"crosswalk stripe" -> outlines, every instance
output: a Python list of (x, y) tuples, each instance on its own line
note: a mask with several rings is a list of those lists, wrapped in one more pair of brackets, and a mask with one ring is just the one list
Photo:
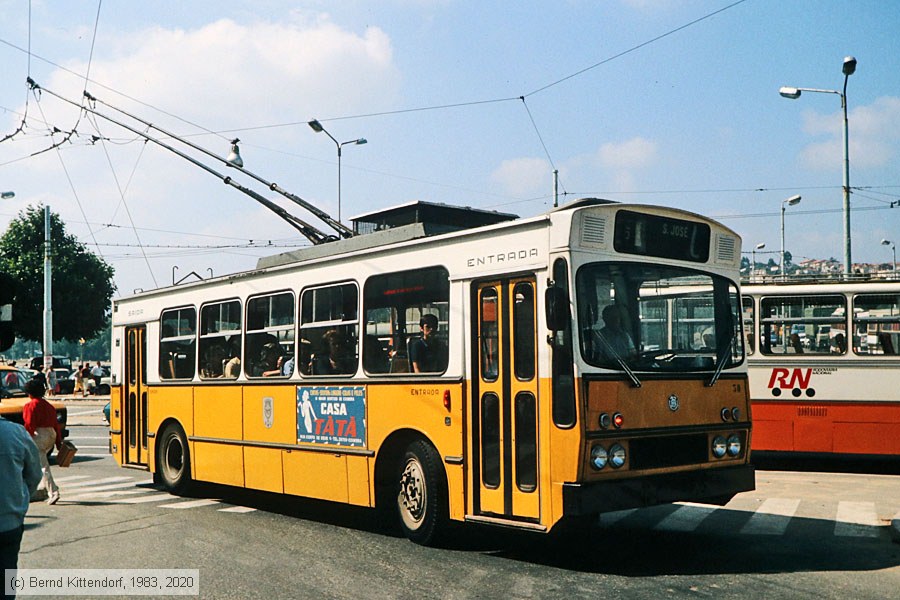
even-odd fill
[(90, 476), (84, 475), (71, 475), (73, 476), (54, 477), (55, 482), (60, 483), (72, 481), (81, 479), (85, 479)]
[(878, 537), (880, 525), (874, 503), (868, 502), (857, 502), (843, 501), (838, 504), (834, 535), (849, 537)]
[(116, 490), (95, 492), (81, 493), (71, 496), (66, 496), (64, 500), (73, 501), (110, 498), (116, 496), (123, 496), (141, 494), (146, 493), (142, 490), (129, 489), (131, 490)]
[(162, 508), (179, 509), (185, 509), (220, 504), (219, 500), (207, 499), (197, 499), (199, 500), (188, 501), (169, 504), (161, 505)]
[(800, 504), (800, 499), (774, 498), (768, 498), (757, 510), (741, 530), (740, 534), (757, 535), (779, 535), (783, 534)]
[(628, 509), (606, 513), (601, 513), (599, 516), (599, 524), (602, 526), (610, 526), (622, 520), (635, 513), (639, 509)]
[[(146, 485), (152, 483), (152, 480), (147, 480), (145, 481), (135, 482), (131, 481), (122, 483), (94, 486), (84, 486), (75, 490), (75, 493), (99, 492), (104, 491), (136, 487), (142, 485)], [(60, 486), (64, 488), (66, 486)]]
[(218, 509), (219, 512), (238, 513), (247, 513), (256, 511), (257, 509), (249, 507), (239, 506), (233, 506), (231, 507)]
[(712, 506), (689, 503), (684, 503), (654, 526), (654, 530), (666, 531), (687, 532), (695, 530), (701, 523), (705, 519), (718, 509)]
[(136, 497), (110, 500), (111, 503), (131, 504), (155, 502), (172, 499), (173, 495), (162, 493), (160, 494), (144, 495)]
[(117, 477), (110, 477), (84, 482), (84, 481), (66, 485), (60, 487), (65, 488), (73, 488), (97, 485), (97, 484), (114, 483), (128, 481), (132, 481), (133, 477), (123, 476)]

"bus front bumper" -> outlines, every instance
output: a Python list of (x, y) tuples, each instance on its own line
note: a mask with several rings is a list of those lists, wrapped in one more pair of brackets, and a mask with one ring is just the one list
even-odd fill
[(674, 502), (689, 502), (708, 503), (725, 505), (736, 493), (755, 490), (755, 468), (751, 465), (742, 465), (734, 467), (675, 473), (589, 483), (563, 483), (564, 515), (569, 516), (583, 515), (650, 506)]

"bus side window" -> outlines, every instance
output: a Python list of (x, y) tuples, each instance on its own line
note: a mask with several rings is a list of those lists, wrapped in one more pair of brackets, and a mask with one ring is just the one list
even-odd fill
[(285, 365), (294, 354), (294, 301), (292, 292), (274, 294), (250, 298), (247, 303), (246, 330), (246, 353), (244, 363), (245, 374), (249, 377), (287, 377)]
[(187, 307), (165, 311), (161, 314), (161, 327), (159, 353), (159, 374), (161, 379), (192, 379), (194, 375), (196, 355), (196, 310), (192, 307)]
[[(364, 353), (363, 364), (368, 373), (382, 373), (384, 353), (389, 354), (387, 373), (412, 373), (414, 369), (410, 359), (410, 348), (415, 345), (416, 354), (428, 357), (422, 372), (441, 373), (447, 369), (449, 357), (449, 273), (444, 267), (431, 267), (421, 269), (378, 275), (369, 278), (365, 283), (363, 295), (363, 305), (366, 323), (365, 336), (378, 339), (379, 344), (364, 344), (363, 351), (376, 353), (372, 359)], [(433, 342), (426, 353), (422, 353), (422, 336), (426, 327), (430, 330)]]

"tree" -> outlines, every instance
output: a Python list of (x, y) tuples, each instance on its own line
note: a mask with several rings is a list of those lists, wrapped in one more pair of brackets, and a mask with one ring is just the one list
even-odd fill
[[(115, 290), (112, 267), (101, 258), (88, 251), (75, 237), (66, 233), (64, 224), (58, 214), (50, 213), (52, 261), (52, 299), (54, 339), (75, 341), (81, 338), (91, 339), (106, 327), (112, 296)], [(13, 320), (15, 332), (21, 337), (30, 340), (41, 340), (43, 336), (43, 280), (44, 208), (29, 206), (14, 219), (0, 240), (0, 271), (7, 273), (17, 280), (18, 286), (13, 306)]]

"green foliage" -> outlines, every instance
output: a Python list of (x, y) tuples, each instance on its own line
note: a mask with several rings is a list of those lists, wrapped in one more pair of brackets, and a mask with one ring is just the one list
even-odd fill
[[(115, 288), (113, 281), (113, 268), (101, 258), (88, 251), (75, 237), (66, 233), (64, 224), (58, 215), (51, 212), (52, 282), (53, 330), (54, 340), (67, 340), (92, 339), (107, 326), (108, 313)], [(13, 307), (14, 328), (18, 336), (27, 340), (41, 340), (43, 336), (43, 274), (44, 208), (29, 206), (13, 221), (0, 239), (0, 269), (18, 280), (18, 288)]]

